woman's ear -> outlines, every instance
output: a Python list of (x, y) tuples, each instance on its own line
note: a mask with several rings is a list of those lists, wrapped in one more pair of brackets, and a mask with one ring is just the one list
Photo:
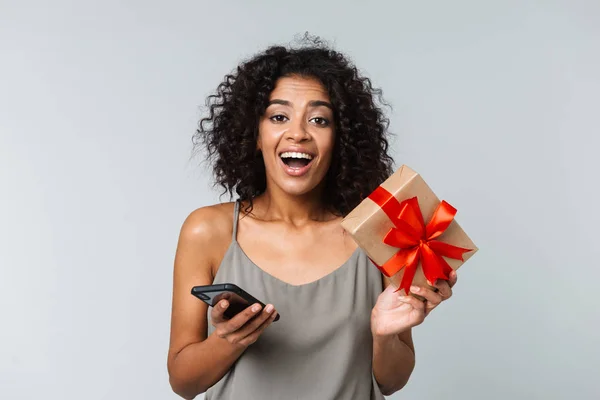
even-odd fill
[(254, 135), (256, 143), (256, 153), (260, 153), (262, 150), (261, 139), (260, 130), (257, 128), (254, 133)]

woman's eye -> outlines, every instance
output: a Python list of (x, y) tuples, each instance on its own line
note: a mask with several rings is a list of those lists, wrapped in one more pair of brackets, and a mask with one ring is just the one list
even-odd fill
[(275, 122), (283, 122), (288, 118), (283, 115), (275, 115), (270, 118), (270, 119)]
[(327, 119), (319, 117), (316, 117), (311, 120), (318, 125), (325, 126), (329, 124), (329, 122)]

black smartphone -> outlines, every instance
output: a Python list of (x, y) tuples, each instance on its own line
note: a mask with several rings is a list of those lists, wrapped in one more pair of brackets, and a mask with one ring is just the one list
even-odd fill
[[(226, 299), (230, 304), (224, 313), (225, 317), (230, 319), (251, 305), (256, 303), (260, 304), (263, 309), (266, 305), (235, 284), (225, 283), (226, 284), (221, 284), (198, 286), (192, 287), (191, 294), (203, 301), (211, 307), (213, 307), (221, 300)], [(273, 321), (278, 321), (280, 317), (279, 312)]]

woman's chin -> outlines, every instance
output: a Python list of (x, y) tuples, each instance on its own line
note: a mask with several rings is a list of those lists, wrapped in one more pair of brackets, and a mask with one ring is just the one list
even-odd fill
[(302, 197), (310, 194), (316, 190), (318, 183), (308, 182), (282, 182), (278, 185), (283, 192), (287, 195), (291, 196)]

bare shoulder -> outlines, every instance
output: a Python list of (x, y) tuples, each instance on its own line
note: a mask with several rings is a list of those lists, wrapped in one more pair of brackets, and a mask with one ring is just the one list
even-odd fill
[(210, 263), (211, 269), (214, 269), (224, 254), (231, 241), (231, 237), (233, 232), (233, 223), (234, 203), (230, 202), (201, 207), (191, 212), (184, 221), (180, 232), (179, 245), (180, 250), (187, 249), (202, 252), (202, 258)]
[(191, 238), (195, 238), (201, 240), (207, 240), (224, 235), (228, 235), (232, 234), (233, 218), (234, 203), (222, 203), (199, 208), (191, 212), (184, 221), (182, 228), (182, 233)]

